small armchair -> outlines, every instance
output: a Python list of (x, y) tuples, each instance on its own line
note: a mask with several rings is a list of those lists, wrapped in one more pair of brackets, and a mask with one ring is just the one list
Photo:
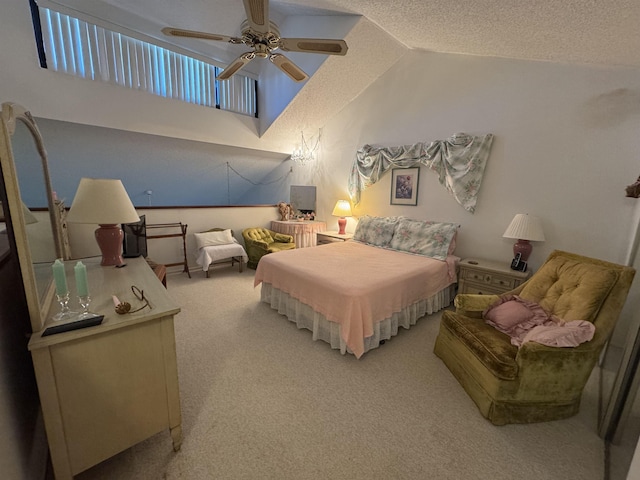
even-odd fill
[(456, 311), (444, 311), (433, 352), (442, 360), (476, 404), (483, 416), (496, 425), (539, 422), (567, 418), (578, 413), (583, 390), (604, 346), (611, 334), (625, 301), (635, 273), (633, 268), (561, 251), (554, 251), (540, 268), (529, 280), (505, 295), (514, 294), (526, 300), (538, 303), (547, 312), (565, 320), (586, 320), (596, 325), (593, 339), (574, 347), (552, 347), (533, 342), (524, 343), (519, 348), (511, 344), (510, 337), (487, 324), (482, 317), (482, 312), (501, 297), (494, 295), (458, 295), (455, 300)]
[(243, 230), (242, 234), (249, 259), (247, 263), (248, 268), (256, 269), (259, 261), (261, 257), (267, 254), (296, 248), (293, 236), (276, 232), (265, 228), (257, 227), (251, 227)]

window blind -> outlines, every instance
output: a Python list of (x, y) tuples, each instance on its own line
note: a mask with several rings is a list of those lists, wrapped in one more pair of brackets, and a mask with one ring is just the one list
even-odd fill
[(238, 73), (227, 80), (219, 81), (215, 78), (223, 69), (197, 59), (133, 38), (49, 9), (40, 7), (42, 32), (47, 68), (91, 80), (106, 82), (133, 89), (146, 91), (153, 94), (204, 106), (212, 107), (257, 117), (256, 80)]

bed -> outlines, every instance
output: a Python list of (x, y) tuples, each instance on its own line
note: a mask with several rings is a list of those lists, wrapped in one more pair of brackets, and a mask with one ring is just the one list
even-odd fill
[[(455, 295), (457, 256), (453, 255), (456, 225), (437, 223), (437, 228), (430, 228), (429, 239), (424, 236), (425, 228), (405, 230), (405, 226), (433, 226), (437, 222), (426, 222), (394, 217), (380, 217), (381, 222), (375, 222), (371, 235), (358, 225), (352, 241), (337, 242), (308, 249), (299, 249), (281, 252), (263, 257), (256, 271), (254, 286), (261, 285), (261, 299), (298, 326), (312, 331), (314, 340), (323, 340), (342, 353), (352, 353), (359, 359), (365, 352), (379, 346), (380, 342), (396, 335), (400, 326), (408, 329), (421, 317), (447, 307)], [(422, 245), (426, 242), (432, 246), (417, 252), (416, 242)], [(434, 242), (438, 244), (437, 255), (432, 255)], [(370, 223), (368, 217), (359, 221), (365, 226)], [(442, 236), (442, 225), (448, 225), (446, 235)], [(393, 242), (394, 235), (398, 235), (398, 241)]]

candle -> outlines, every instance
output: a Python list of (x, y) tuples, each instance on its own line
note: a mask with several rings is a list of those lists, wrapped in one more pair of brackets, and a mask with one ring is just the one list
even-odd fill
[(74, 267), (77, 293), (79, 297), (84, 297), (88, 296), (88, 287), (86, 266), (79, 260)]
[(68, 289), (67, 285), (64, 265), (60, 259), (56, 259), (52, 266), (53, 273), (56, 290), (56, 294), (59, 296), (63, 296), (68, 293)]
[(113, 295), (112, 296), (113, 302), (115, 307), (119, 307), (117, 306), (121, 304), (119, 303), (121, 303), (117, 296)]

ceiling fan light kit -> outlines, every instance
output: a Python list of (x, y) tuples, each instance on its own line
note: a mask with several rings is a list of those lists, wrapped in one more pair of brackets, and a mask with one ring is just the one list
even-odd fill
[(296, 38), (281, 38), (277, 25), (269, 20), (269, 0), (242, 0), (248, 18), (241, 24), (241, 38), (169, 27), (162, 28), (164, 35), (226, 42), (233, 44), (244, 44), (254, 50), (244, 53), (230, 63), (216, 79), (223, 80), (230, 78), (254, 58), (267, 58), (284, 73), (296, 82), (302, 82), (309, 78), (305, 72), (287, 57), (279, 53), (273, 53), (279, 49), (288, 52), (312, 53), (330, 55), (345, 55), (349, 47), (344, 40), (328, 39)]

